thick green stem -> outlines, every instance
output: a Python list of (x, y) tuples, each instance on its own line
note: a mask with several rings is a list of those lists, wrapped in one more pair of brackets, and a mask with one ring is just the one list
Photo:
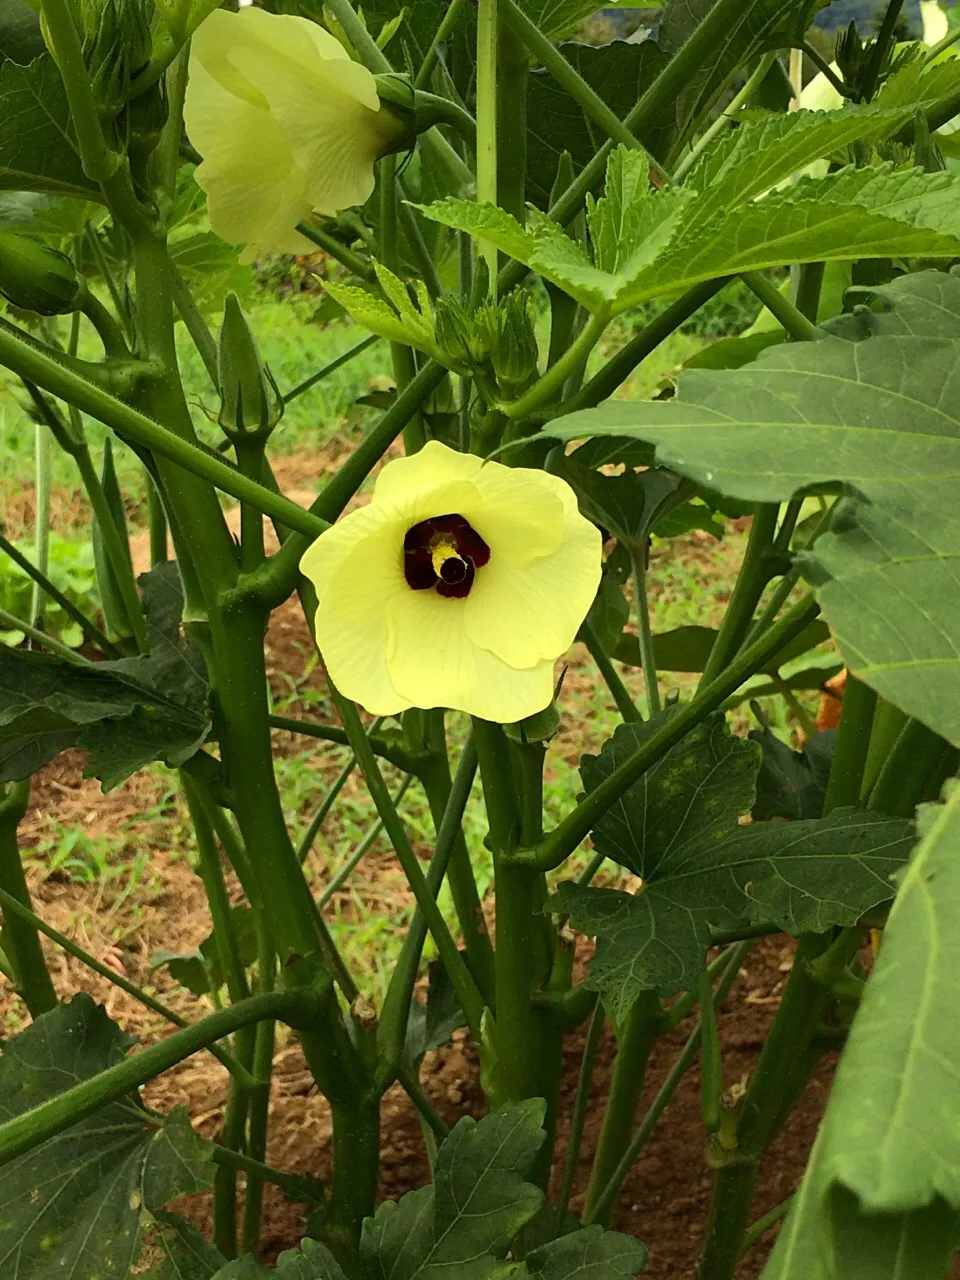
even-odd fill
[(245, 1027), (267, 1018), (276, 1019), (298, 1028), (312, 1021), (318, 1012), (319, 1002), (316, 992), (306, 989), (260, 994), (211, 1016), (176, 1033), (61, 1093), (44, 1103), (0, 1125), (0, 1167), (108, 1105), (129, 1095), (184, 1059)]
[(889, 0), (882, 24), (871, 51), (860, 89), (860, 101), (870, 102), (875, 94), (886, 57), (895, 40), (897, 23), (905, 0)]
[(843, 704), (824, 804), (824, 816), (839, 807), (856, 805), (859, 800), (877, 701), (876, 692), (849, 673), (844, 688)]
[[(477, 120), (476, 192), (478, 201), (496, 205), (498, 201), (498, 123), (497, 74), (498, 0), (477, 0), (476, 116)], [(487, 263), (491, 292), (496, 299), (498, 258), (496, 249), (484, 242), (480, 250)]]
[(912, 817), (920, 800), (938, 800), (940, 788), (949, 771), (943, 767), (955, 761), (955, 750), (948, 742), (917, 720), (909, 719), (904, 727), (881, 769), (870, 795), (869, 806), (874, 811), (893, 816)]
[[(57, 998), (42, 952), (37, 928), (21, 915), (5, 910), (2, 934), (3, 950), (12, 963), (16, 976), (18, 989), (33, 1019), (55, 1007)], [(17, 834), (19, 824), (26, 812), (30, 794), (29, 780), (8, 784), (0, 798), (0, 886), (29, 911), (30, 898), (23, 870)]]
[(70, 119), (84, 172), (89, 179), (97, 184), (107, 182), (116, 174), (121, 162), (120, 154), (110, 151), (106, 143), (90, 76), (84, 61), (80, 38), (68, 0), (44, 0), (42, 12), (47, 34), (63, 83), (70, 109)]
[(807, 318), (780, 290), (767, 276), (758, 271), (750, 271), (741, 273), (741, 278), (746, 285), (776, 318), (793, 341), (809, 341), (816, 338), (818, 331), (816, 325)]
[(546, 871), (557, 867), (588, 834), (599, 817), (654, 764), (695, 726), (715, 710), (753, 674), (762, 668), (819, 614), (819, 607), (811, 595), (796, 604), (782, 619), (754, 644), (743, 650), (729, 666), (708, 686), (701, 688), (696, 697), (585, 798), (534, 850), (520, 850), (515, 857)]
[(585, 1214), (592, 1221), (600, 1221), (609, 1226), (614, 1206), (612, 1202), (600, 1219), (594, 1215), (596, 1205), (629, 1146), (645, 1081), (647, 1063), (654, 1043), (662, 1028), (663, 1011), (660, 999), (655, 991), (641, 993), (632, 1007), (619, 1034), (618, 1053), (615, 1061), (603, 1123), (586, 1197)]
[(218, 354), (216, 341), (192, 293), (175, 264), (171, 263), (170, 275), (172, 295), (177, 310), (186, 328), (206, 370), (212, 386), (215, 391), (219, 388)]
[(793, 966), (777, 1015), (739, 1113), (734, 1144), (715, 1145), (714, 1154), (718, 1167), (703, 1250), (696, 1269), (696, 1280), (732, 1280), (747, 1228), (759, 1162), (782, 1120), (784, 1097), (797, 1097), (812, 1068), (810, 1046), (830, 994), (814, 980), (806, 966), (829, 946), (829, 935), (806, 935), (799, 940)]
[[(584, 1226), (603, 1220), (610, 1212), (624, 1182), (685, 1074), (695, 1060), (701, 1037), (701, 1028), (698, 1024), (655, 1097), (606, 1187), (600, 1192), (591, 1215), (584, 1215)], [(733, 946), (711, 966), (711, 976), (719, 970), (722, 974), (714, 995), (714, 1010), (719, 1009), (737, 976), (741, 965), (752, 943), (742, 942)]]
[(770, 579), (770, 555), (776, 532), (780, 507), (776, 504), (763, 504), (758, 507), (754, 516), (743, 563), (718, 634), (704, 669), (700, 687), (705, 688), (726, 668), (737, 653), (748, 634), (756, 608)]
[[(256, 1083), (250, 1094), (249, 1115), (248, 1154), (255, 1161), (263, 1163), (266, 1152), (276, 1024), (271, 1020), (265, 1020), (257, 1025), (253, 1065), (253, 1073)], [(247, 1178), (241, 1237), (241, 1253), (256, 1253), (259, 1249), (262, 1215), (264, 1178), (260, 1173), (249, 1172)], [(269, 937), (261, 919), (258, 923), (258, 962), (260, 991), (273, 991), (275, 983), (276, 960)]]
[(560, 399), (565, 385), (569, 377), (584, 365), (589, 355), (603, 334), (610, 320), (605, 311), (591, 317), (582, 331), (560, 359), (548, 369), (532, 388), (519, 399), (499, 406), (502, 412), (515, 421), (521, 421)]

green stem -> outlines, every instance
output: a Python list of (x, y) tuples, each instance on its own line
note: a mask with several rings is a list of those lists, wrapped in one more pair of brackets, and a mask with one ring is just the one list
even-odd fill
[(419, 90), (426, 89), (439, 58), (440, 47), (450, 37), (467, 8), (468, 0), (452, 0), (440, 24), (435, 33), (428, 50), (414, 80), (414, 89)]
[[(251, 1158), (262, 1165), (266, 1153), (276, 1025), (273, 1020), (265, 1020), (257, 1025), (253, 1065), (253, 1074), (257, 1082), (250, 1094), (249, 1112), (248, 1152)], [(241, 1235), (241, 1252), (256, 1254), (259, 1250), (262, 1215), (264, 1179), (263, 1173), (248, 1171)], [(274, 990), (276, 959), (268, 936), (262, 925), (258, 930), (258, 951), (259, 985), (261, 992)]]
[[(378, 817), (359, 842), (351, 855), (330, 880), (317, 902), (318, 909), (322, 910), (352, 875), (356, 868), (379, 837), (383, 829), (383, 820)], [(398, 807), (413, 780), (412, 775), (407, 775), (392, 800), (394, 807)]]
[(334, 237), (326, 232), (312, 221), (303, 221), (296, 226), (298, 231), (328, 255), (338, 261), (353, 274), (371, 284), (377, 284), (377, 279), (375, 270), (369, 261)]
[(638, 635), (648, 714), (652, 718), (660, 714), (661, 702), (647, 591), (647, 573), (648, 545), (639, 547), (632, 543), (628, 547), (631, 562), (638, 626)]
[(309, 990), (263, 993), (216, 1013), (178, 1032), (59, 1094), (42, 1104), (0, 1125), (0, 1166), (6, 1164), (110, 1104), (126, 1097), (178, 1063), (244, 1027), (268, 1018), (278, 1019), (297, 1029), (312, 1021), (318, 1010), (319, 1001), (315, 993)]
[(816, 325), (825, 271), (825, 262), (810, 262), (799, 265), (796, 294), (794, 304), (799, 312), (812, 323)]
[(74, 451), (74, 458), (100, 530), (105, 550), (115, 577), (138, 650), (144, 651), (146, 647), (146, 634), (143, 609), (134, 575), (130, 549), (125, 533), (119, 527), (85, 443)]
[(171, 290), (174, 303), (207, 372), (212, 386), (215, 391), (219, 389), (219, 365), (216, 341), (186, 282), (174, 263), (171, 263), (170, 272)]
[[(492, 1004), (494, 985), (494, 966), (493, 951), (471, 862), (470, 855), (461, 827), (455, 832), (447, 870), (447, 879), (460, 927), (469, 967), (487, 1004)], [(437, 751), (425, 762), (421, 770), (421, 779), (434, 822), (438, 841), (450, 802), (453, 787), (445, 740)], [(444, 730), (440, 713), (440, 734)]]
[(614, 143), (626, 146), (632, 150), (645, 150), (631, 130), (607, 105), (564, 56), (557, 47), (512, 0), (499, 0), (502, 21), (523, 43), (529, 51), (554, 79), (579, 105), (589, 120), (593, 121)]
[[(48, 937), (68, 954), (147, 1008), (177, 1027), (184, 1028), (191, 1025), (186, 1019), (101, 962), (62, 933), (36, 915), (5, 889), (0, 887), (0, 903), (5, 913), (11, 912), (18, 916), (34, 929)], [(217, 1045), (210, 1045), (209, 1050), (233, 1076), (249, 1086), (253, 1083), (252, 1077), (231, 1053)]]
[(700, 687), (707, 687), (729, 664), (740, 648), (748, 634), (756, 608), (770, 579), (771, 573), (770, 555), (775, 537), (780, 508), (777, 504), (761, 504), (756, 508), (742, 566), (718, 634), (705, 666)]
[(502, 209), (514, 217), (523, 225), (526, 221), (526, 191), (528, 130), (527, 123), (528, 82), (530, 71), (530, 60), (527, 50), (505, 20), (506, 0), (497, 0), (496, 130), (497, 134), (497, 202)]
[(47, 649), (73, 665), (89, 665), (88, 660), (78, 653), (32, 625), (5, 610), (0, 609), (0, 627), (5, 629), (22, 631), (35, 645)]
[(792, 1194), (762, 1216), (745, 1231), (740, 1253), (741, 1257), (751, 1250), (766, 1233), (772, 1227), (785, 1218), (791, 1209), (795, 1197)]
[[(271, 727), (277, 729), (345, 746), (350, 746), (350, 739), (345, 730), (338, 726), (325, 725), (317, 722), (270, 714), (268, 718)], [(417, 774), (421, 766), (421, 759), (413, 756), (402, 747), (387, 741), (371, 730), (368, 736), (372, 750), (378, 756), (386, 760), (402, 771)]]
[(40, 584), (45, 594), (80, 626), (88, 640), (110, 657), (117, 658), (121, 656), (120, 650), (108, 638), (93, 621), (88, 618), (83, 611), (56, 587), (51, 580), (47, 577), (0, 532), (0, 549), (32, 579)]
[[(607, 1185), (598, 1195), (592, 1214), (584, 1215), (583, 1224), (588, 1225), (605, 1220), (611, 1212), (624, 1181), (633, 1167), (656, 1125), (687, 1071), (695, 1060), (700, 1043), (701, 1029), (698, 1024), (668, 1074)], [(713, 998), (715, 1011), (720, 1009), (752, 944), (747, 942), (732, 946), (725, 955), (721, 978)]]
[(843, 806), (855, 806), (859, 801), (873, 722), (877, 704), (877, 694), (849, 672), (845, 684), (842, 710), (824, 803), (824, 816)]
[(586, 1196), (585, 1212), (587, 1219), (609, 1225), (615, 1205), (611, 1204), (601, 1217), (596, 1211), (598, 1201), (629, 1147), (637, 1110), (644, 1086), (649, 1055), (664, 1023), (661, 999), (654, 990), (641, 993), (631, 1008), (618, 1037), (618, 1046), (603, 1123)]
[(227, 1149), (212, 1142), (211, 1158), (214, 1163), (226, 1165), (248, 1175), (248, 1178), (258, 1178), (280, 1188), (291, 1201), (295, 1202), (303, 1198), (304, 1180), (298, 1175), (282, 1171), (238, 1151)]
[(298, 384), (283, 397), (284, 406), (290, 403), (377, 343), (381, 341), (379, 335), (373, 334), (357, 344)]
[(278, 514), (278, 521), (300, 531), (288, 538), (259, 574), (251, 576), (247, 584), (248, 591), (259, 595), (262, 601), (271, 605), (282, 603), (294, 589), (299, 576), (299, 562), (311, 543), (327, 525), (338, 517), (380, 459), (423, 403), (437, 388), (447, 375), (447, 370), (437, 362), (431, 361), (421, 368), (414, 380), (381, 417), (377, 424), (323, 489), (307, 513), (296, 507), (299, 516), (306, 516), (315, 523), (312, 532)]
[(704, 1129), (709, 1135), (718, 1131), (721, 1121), (721, 1097), (723, 1086), (723, 1076), (721, 1051), (710, 973), (705, 969), (700, 978), (699, 993), (701, 1040), (701, 1110)]
[(325, 820), (357, 765), (356, 757), (352, 753), (325, 795), (304, 833), (297, 847), (297, 856), (300, 863), (304, 863)]
[[(327, 523), (278, 494), (246, 478), (215, 455), (120, 400), (5, 327), (0, 325), (0, 363), (18, 375), (71, 404), (115, 431), (195, 476), (250, 504), (312, 540), (328, 527)], [(437, 383), (446, 372), (441, 366), (435, 366)], [(213, 551), (213, 544), (207, 543), (207, 555)]]
[(739, 110), (748, 103), (769, 73), (777, 56), (776, 52), (770, 52), (762, 56), (757, 66), (742, 88), (723, 109), (709, 127), (701, 134), (684, 159), (674, 170), (674, 180), (679, 184), (694, 167), (699, 159), (721, 133), (727, 131)]
[(866, 761), (864, 765), (860, 796), (860, 802), (866, 804), (882, 769), (899, 738), (908, 721), (908, 717), (900, 709), (884, 699), (878, 697), (874, 715)]
[(425, 879), (401, 818), (396, 811), (354, 704), (343, 698), (334, 690), (333, 695), (343, 720), (372, 798), (406, 877), (436, 945), (438, 953), (456, 992), (471, 1032), (479, 1040), (480, 1024), (484, 1006), (483, 999), (459, 951)]
[(820, 609), (812, 596), (808, 595), (798, 602), (782, 619), (754, 644), (741, 651), (730, 665), (709, 685), (700, 689), (694, 699), (684, 707), (659, 731), (650, 738), (592, 792), (533, 850), (519, 851), (516, 857), (545, 871), (555, 868), (574, 850), (590, 831), (599, 817), (654, 764), (693, 727), (714, 711), (753, 674), (767, 665), (776, 654), (818, 616)]
[(703, 1249), (696, 1271), (697, 1280), (732, 1280), (746, 1231), (759, 1162), (782, 1120), (784, 1098), (796, 1098), (813, 1065), (808, 1050), (830, 995), (811, 976), (807, 967), (830, 943), (829, 935), (805, 935), (799, 939), (792, 969), (779, 1009), (738, 1116), (735, 1148), (726, 1147), (717, 1156), (719, 1163)]
[[(52, 458), (50, 433), (44, 425), (38, 422), (35, 426), (35, 489), (36, 505), (34, 527), (34, 542), (38, 571), (45, 579), (49, 570), (49, 548), (50, 534)], [(33, 625), (43, 629), (43, 606), (44, 592), (39, 581), (35, 578), (31, 597), (30, 620)]]
[(791, 339), (795, 341), (810, 341), (818, 336), (818, 329), (780, 290), (766, 275), (758, 271), (741, 272), (741, 279), (781, 324)]
[[(18, 989), (33, 1019), (57, 1006), (57, 997), (44, 959), (37, 928), (18, 913), (8, 913), (5, 909), (2, 935), (3, 949), (13, 966), (16, 976)], [(30, 897), (24, 874), (18, 840), (18, 827), (27, 810), (31, 785), (28, 780), (9, 784), (0, 796), (0, 883), (7, 894), (29, 911)]]
[(589, 622), (585, 622), (581, 629), (581, 635), (624, 721), (637, 721), (643, 718), (637, 709), (630, 694), (603, 646), (594, 628)]
[(605, 1023), (605, 1013), (599, 999), (594, 1008), (584, 1044), (570, 1125), (570, 1130), (556, 1208), (555, 1228), (558, 1235), (562, 1232), (567, 1214), (576, 1176), (589, 1104), (590, 1089), (599, 1046)]
[(62, 79), (70, 109), (70, 118), (84, 172), (91, 181), (100, 184), (108, 181), (117, 173), (122, 158), (107, 147), (89, 74), (84, 61), (80, 38), (68, 0), (44, 0), (42, 11), (47, 36)]
[(147, 490), (150, 552), (151, 566), (155, 567), (168, 561), (168, 525), (162, 497), (157, 486), (157, 481), (145, 467), (145, 483)]
[(732, 277), (726, 276), (694, 286), (679, 299), (665, 309), (600, 369), (596, 375), (575, 395), (563, 404), (562, 411), (565, 415), (582, 409), (596, 407), (611, 396), (644, 360), (701, 307), (730, 283)]
[[(498, 0), (477, 0), (476, 111), (477, 124), (476, 191), (478, 201), (498, 205), (498, 130), (497, 105)], [(492, 297), (496, 298), (498, 259), (497, 249), (483, 242), (481, 252), (487, 263)]]
[(919, 802), (925, 799), (934, 800), (939, 798), (939, 783), (943, 776), (942, 762), (954, 759), (951, 745), (918, 720), (909, 719), (881, 769), (869, 798), (869, 809), (892, 816), (912, 817)]
[(860, 101), (871, 102), (877, 90), (880, 75), (886, 56), (895, 40), (896, 26), (905, 0), (889, 0), (881, 27), (871, 50), (869, 59), (860, 88)]
[[(403, 1050), (410, 1009), (421, 956), (427, 933), (427, 923), (422, 912), (418, 909), (410, 925), (385, 998), (378, 1029), (378, 1042), (388, 1082), (398, 1068)], [(435, 900), (447, 872), (454, 847), (462, 835), (462, 819), (472, 788), (477, 768), (477, 754), (471, 734), (463, 750), (438, 829), (436, 842), (426, 879), (427, 891)]]
[(560, 359), (547, 370), (528, 392), (515, 401), (498, 405), (501, 411), (516, 422), (531, 416), (560, 398), (568, 378), (585, 363), (589, 355), (606, 330), (609, 320), (608, 312), (604, 311), (591, 317), (580, 334)]

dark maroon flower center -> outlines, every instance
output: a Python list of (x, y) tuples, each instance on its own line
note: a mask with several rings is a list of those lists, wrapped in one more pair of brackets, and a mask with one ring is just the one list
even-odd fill
[(481, 537), (461, 515), (445, 514), (423, 521), (410, 528), (404, 537), (404, 571), (407, 583), (414, 590), (436, 589), (438, 594), (447, 598), (463, 598), (469, 595), (477, 569), (487, 564), (490, 558), (490, 549)]

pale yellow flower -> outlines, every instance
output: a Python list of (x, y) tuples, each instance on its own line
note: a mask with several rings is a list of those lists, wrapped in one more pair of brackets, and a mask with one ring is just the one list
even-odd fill
[(312, 247), (295, 226), (313, 211), (327, 216), (366, 201), (374, 189), (374, 162), (403, 131), (398, 119), (380, 105), (374, 75), (351, 59), (339, 42), (319, 25), (304, 18), (247, 7), (236, 12), (214, 10), (193, 36), (184, 116), (190, 141), (203, 158), (195, 176), (207, 194), (212, 227), (223, 239), (244, 245), (243, 262), (265, 253), (309, 251)]
[(389, 463), (379, 475), (371, 503), (349, 514), (317, 539), (304, 556), (300, 567), (318, 590), (317, 643), (331, 679), (342, 693), (376, 715), (396, 714), (408, 708), (448, 707), (501, 723), (518, 721), (547, 707), (554, 692), (554, 662), (569, 648), (595, 596), (601, 571), (601, 535), (579, 512), (574, 492), (565, 481), (539, 470), (511, 468), (430, 442), (418, 454)]

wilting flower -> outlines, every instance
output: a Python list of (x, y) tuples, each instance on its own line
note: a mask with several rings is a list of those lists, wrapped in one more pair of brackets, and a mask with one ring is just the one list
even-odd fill
[(552, 700), (555, 661), (571, 644), (598, 588), (601, 565), (600, 532), (579, 513), (574, 493), (565, 481), (538, 470), (511, 468), (429, 442), (418, 454), (389, 463), (378, 478), (371, 503), (351, 513), (319, 537), (304, 556), (300, 567), (319, 593), (316, 640), (332, 681), (342, 693), (377, 715), (395, 714), (410, 707), (458, 709), (493, 721), (514, 722), (542, 710)]
[(214, 10), (193, 36), (184, 116), (191, 142), (204, 158), (195, 175), (206, 194), (213, 229), (225, 240), (245, 244), (243, 262), (268, 252), (303, 252), (313, 247), (295, 228), (311, 211), (329, 215), (366, 201), (374, 189), (374, 163), (402, 134), (405, 127), (379, 100), (374, 75), (351, 59), (336, 39), (313, 21), (290, 15), (276, 15), (248, 6), (237, 12)]

